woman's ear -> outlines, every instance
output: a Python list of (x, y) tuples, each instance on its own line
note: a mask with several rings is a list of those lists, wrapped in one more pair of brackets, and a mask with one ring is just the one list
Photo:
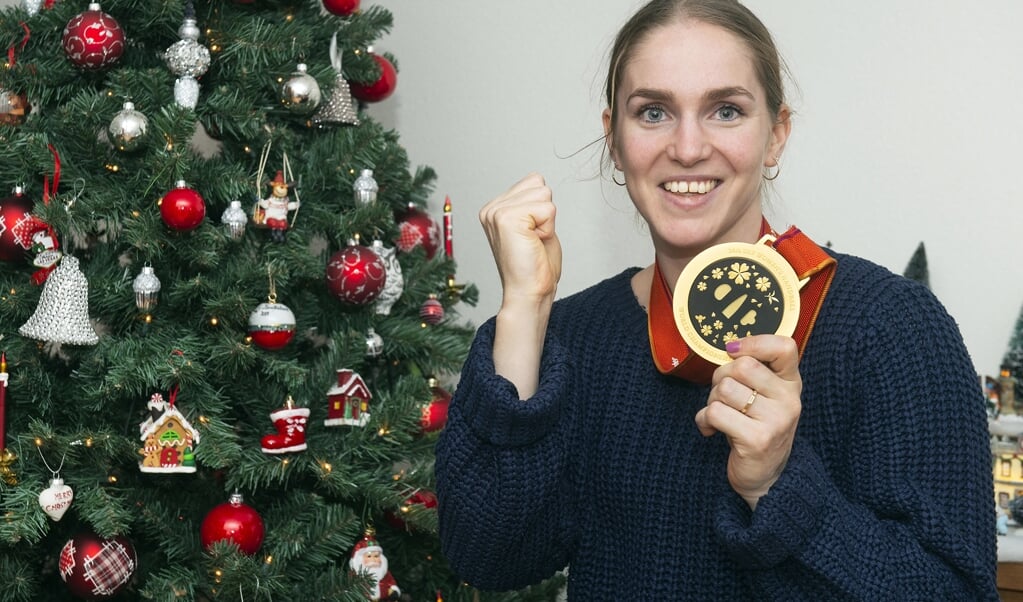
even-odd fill
[(602, 113), (602, 118), (604, 133), (606, 147), (615, 169), (620, 170), (617, 154), (615, 150), (613, 137), (612, 118), (611, 110), (607, 107)]
[(771, 138), (769, 142), (765, 159), (765, 167), (772, 167), (776, 166), (784, 150), (785, 145), (790, 134), (792, 125), (791, 118), (791, 111), (788, 106), (783, 104), (779, 110), (777, 118), (771, 130)]

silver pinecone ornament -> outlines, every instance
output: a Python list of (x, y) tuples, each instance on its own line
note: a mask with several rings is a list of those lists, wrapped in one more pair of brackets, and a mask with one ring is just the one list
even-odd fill
[(67, 254), (47, 280), (42, 292), (35, 312), (19, 330), (20, 335), (43, 341), (75, 345), (95, 345), (98, 341), (98, 337), (89, 320), (88, 309), (88, 281), (80, 269), (77, 258)]
[(331, 63), (336, 73), (335, 80), (329, 98), (312, 118), (313, 123), (321, 127), (333, 125), (359, 125), (359, 120), (353, 102), (349, 83), (343, 78), (341, 62), (341, 53), (337, 46), (337, 34), (335, 33), (332, 38), (330, 46), (330, 55)]

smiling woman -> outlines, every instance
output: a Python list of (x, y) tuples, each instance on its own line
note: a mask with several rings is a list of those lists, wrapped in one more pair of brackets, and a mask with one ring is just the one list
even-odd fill
[[(621, 29), (611, 53), (603, 121), (607, 154), (649, 230), (654, 252), (647, 268), (631, 268), (570, 296), (555, 300), (563, 267), (555, 195), (541, 174), (531, 173), (485, 205), (479, 214), (503, 286), (499, 313), (479, 329), (436, 452), (440, 524), (445, 553), (464, 580), (482, 589), (512, 589), (535, 582), (570, 564), (569, 599), (996, 599), (994, 526), (984, 400), (956, 324), (928, 289), (858, 257), (824, 250), (797, 228), (777, 233), (763, 214), (764, 181), (774, 178), (793, 125), (781, 82), (780, 60), (769, 31), (746, 7), (732, 0), (653, 0), (639, 9)], [(635, 544), (648, 560), (638, 571), (623, 571), (623, 554)], [(919, 467), (919, 449), (941, 445), (941, 467)], [(905, 342), (923, 338), (943, 353), (921, 353)], [(927, 425), (915, 419), (919, 398), (929, 400)], [(677, 329), (680, 315), (696, 326)]]

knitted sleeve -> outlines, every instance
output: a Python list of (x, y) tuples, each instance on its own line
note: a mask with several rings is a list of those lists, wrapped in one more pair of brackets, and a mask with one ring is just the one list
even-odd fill
[(469, 584), (484, 590), (513, 589), (536, 583), (563, 568), (568, 563), (569, 511), (574, 506), (566, 492), (571, 491), (567, 474), (562, 393), (566, 382), (567, 360), (560, 346), (548, 336), (542, 360), (539, 389), (530, 400), (520, 400), (513, 384), (494, 372), (492, 353), (494, 325), (492, 320), (479, 329), (451, 403), (448, 420), (436, 448), (436, 476), (442, 550), (456, 573)]
[[(998, 600), (995, 584), (996, 561), (992, 479), (984, 404), (975, 372), (956, 325), (930, 291), (915, 283), (893, 276), (863, 288), (854, 300), (861, 309), (848, 312), (844, 348), (814, 351), (826, 359), (803, 358), (804, 412), (793, 450), (784, 473), (752, 513), (737, 497), (722, 505), (715, 528), (738, 565), (746, 569), (765, 599), (887, 599)], [(814, 418), (807, 418), (807, 395), (817, 395)], [(815, 362), (827, 364), (826, 369), (814, 369)]]

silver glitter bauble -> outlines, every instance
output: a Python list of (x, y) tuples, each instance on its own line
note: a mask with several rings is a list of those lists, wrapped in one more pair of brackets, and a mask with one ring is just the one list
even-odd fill
[(158, 299), (158, 295), (161, 288), (161, 283), (154, 270), (151, 266), (143, 266), (141, 273), (133, 280), (133, 290), (135, 294), (136, 305), (142, 312), (148, 312), (157, 306)]
[(63, 258), (57, 268), (51, 273), (44, 286), (36, 310), (26, 323), (19, 328), (19, 333), (24, 336), (39, 340), (71, 345), (95, 345), (99, 339), (89, 320), (88, 311), (88, 281), (81, 271), (76, 257), (69, 255)]
[(296, 71), (285, 81), (281, 88), (281, 103), (292, 113), (303, 115), (312, 113), (321, 103), (321, 91), (315, 78), (308, 74), (306, 64), (301, 63), (296, 66)]
[(244, 209), (242, 209), (240, 201), (236, 200), (230, 202), (229, 206), (223, 213), (221, 219), (231, 238), (235, 240), (240, 240), (244, 234), (248, 218)]
[(110, 142), (121, 152), (132, 152), (139, 149), (146, 137), (149, 122), (145, 115), (136, 110), (132, 102), (125, 102), (121, 111), (115, 115), (108, 128)]
[(200, 32), (194, 17), (186, 16), (178, 31), (181, 39), (169, 47), (164, 53), (163, 58), (172, 72), (179, 76), (175, 83), (174, 92), (175, 102), (180, 106), (190, 109), (194, 109), (198, 103), (199, 89), (198, 78), (205, 74), (210, 64), (210, 55), (209, 50), (197, 41)]
[(376, 202), (379, 187), (376, 181), (373, 177), (373, 171), (369, 169), (362, 169), (358, 178), (353, 183), (354, 196), (356, 203), (362, 205), (368, 205)]
[(395, 248), (386, 248), (381, 240), (374, 240), (371, 247), (384, 263), (386, 274), (384, 286), (377, 298), (375, 305), (375, 313), (382, 315), (389, 315), (392, 307), (403, 293), (404, 283), (401, 266), (398, 260)]
[(205, 74), (210, 64), (210, 53), (208, 49), (198, 42), (199, 29), (196, 24), (196, 20), (192, 18), (186, 18), (178, 32), (182, 39), (170, 46), (164, 53), (164, 59), (172, 72), (177, 76), (197, 78)]

